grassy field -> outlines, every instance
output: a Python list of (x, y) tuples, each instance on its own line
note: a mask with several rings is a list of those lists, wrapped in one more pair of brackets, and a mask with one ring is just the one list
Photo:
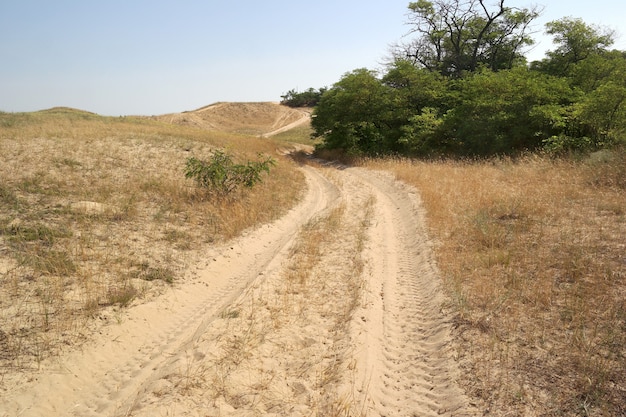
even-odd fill
[[(199, 259), (211, 245), (240, 234), (244, 229), (278, 217), (294, 204), (304, 189), (303, 177), (289, 160), (276, 156), (276, 142), (233, 134), (210, 132), (191, 127), (177, 126), (143, 118), (126, 117), (114, 118), (66, 108), (56, 108), (34, 113), (0, 113), (0, 378), (3, 371), (36, 367), (39, 361), (62, 350), (66, 346), (80, 344), (92, 328), (102, 321), (115, 320), (121, 307), (147, 299), (183, 277), (184, 270)], [(264, 182), (253, 189), (227, 198), (211, 198), (183, 176), (185, 163), (188, 157), (207, 158), (217, 148), (226, 150), (239, 161), (256, 160), (258, 152), (272, 156), (279, 161)]]
[[(119, 320), (121, 308), (150, 298), (184, 278), (185, 269), (200, 259), (208, 248), (254, 225), (276, 218), (294, 203), (303, 190), (303, 178), (293, 163), (276, 155), (276, 149), (289, 141), (312, 145), (307, 125), (266, 139), (209, 131), (142, 118), (111, 118), (71, 109), (60, 108), (34, 113), (0, 113), (0, 383), (3, 372), (37, 367), (38, 361), (83, 342), (98, 323)], [(381, 160), (362, 162), (371, 168), (388, 170), (418, 189), (428, 213), (428, 221), (438, 263), (450, 301), (446, 308), (454, 311), (463, 386), (480, 409), (492, 415), (607, 416), (626, 415), (626, 151), (620, 150), (576, 158), (552, 158), (540, 156), (482, 161), (435, 161)], [(188, 157), (207, 158), (217, 148), (231, 152), (238, 161), (256, 160), (258, 152), (275, 157), (279, 163), (258, 187), (227, 199), (210, 198), (183, 176)]]
[(404, 160), (368, 162), (369, 167), (394, 171), (397, 177), (418, 189), (426, 207), (432, 236), (436, 241), (437, 260), (456, 315), (456, 328), (465, 389), (480, 406), (494, 415), (541, 416), (605, 415), (626, 415), (626, 151), (613, 152), (604, 151), (581, 159), (551, 159), (546, 157), (530, 156), (517, 160), (497, 159), (479, 162), (440, 161), (422, 162)]

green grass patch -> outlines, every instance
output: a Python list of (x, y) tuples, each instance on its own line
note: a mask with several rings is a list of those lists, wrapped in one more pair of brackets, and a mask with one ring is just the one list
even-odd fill
[(297, 143), (307, 145), (313, 146), (321, 141), (318, 140), (313, 140), (312, 135), (313, 131), (309, 124), (305, 124), (277, 134), (271, 137), (272, 139), (283, 142)]

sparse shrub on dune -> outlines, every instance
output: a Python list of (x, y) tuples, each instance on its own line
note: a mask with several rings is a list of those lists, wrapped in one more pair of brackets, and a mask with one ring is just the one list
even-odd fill
[(263, 157), (259, 155), (262, 159), (258, 161), (248, 161), (244, 164), (236, 164), (231, 155), (219, 150), (215, 150), (209, 161), (200, 160), (194, 157), (187, 159), (185, 173), (186, 178), (195, 180), (196, 184), (210, 193), (220, 197), (224, 197), (243, 187), (247, 188), (251, 188), (262, 181), (262, 173), (269, 174), (270, 168), (276, 164), (275, 160), (270, 156)]
[[(245, 193), (231, 192), (227, 198), (195, 198), (199, 192), (184, 179), (184, 160), (192, 155), (204, 156), (215, 154), (215, 149), (237, 148), (237, 156), (245, 160), (274, 153), (277, 145), (271, 140), (166, 123), (141, 117), (105, 117), (77, 110), (59, 108), (33, 113), (0, 113), (0, 386), (5, 372), (30, 368), (41, 360), (84, 340), (85, 326), (94, 317), (105, 317), (108, 310), (129, 306), (160, 293), (163, 286), (181, 284), (186, 268), (195, 263), (208, 246), (236, 236), (245, 229), (274, 219), (291, 207), (302, 192), (303, 177), (287, 159), (279, 164), (270, 157), (238, 167), (234, 162), (227, 167), (233, 175), (224, 183), (224, 187), (248, 187)], [(264, 176), (271, 166), (275, 175)]]

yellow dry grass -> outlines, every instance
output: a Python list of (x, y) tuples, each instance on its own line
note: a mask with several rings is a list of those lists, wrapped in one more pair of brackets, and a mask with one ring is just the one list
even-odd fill
[(271, 132), (298, 120), (302, 117), (302, 112), (296, 109), (270, 102), (242, 103), (219, 102), (195, 110), (181, 113), (169, 114), (154, 117), (154, 119), (173, 124), (198, 127), (207, 130), (228, 132), (259, 136)]
[(373, 161), (368, 166), (394, 171), (398, 178), (417, 187), (427, 209), (430, 230), (437, 243), (437, 258), (448, 292), (457, 312), (456, 327), (465, 388), (480, 408), (496, 415), (537, 416), (542, 415), (624, 415), (626, 411), (626, 153), (622, 151), (597, 153), (584, 160), (557, 159), (529, 156), (516, 161), (501, 159), (480, 162), (436, 161)]
[[(240, 298), (226, 309), (197, 343), (197, 350), (208, 354), (202, 361), (181, 368), (171, 379), (175, 385), (168, 394), (206, 400), (206, 411), (211, 414), (211, 404), (223, 404), (222, 413), (230, 407), (252, 414), (299, 415), (342, 416), (364, 416), (364, 405), (354, 396), (351, 362), (347, 360), (347, 345), (343, 338), (347, 333), (355, 310), (361, 302), (364, 285), (362, 276), (363, 262), (361, 256), (372, 214), (373, 196), (358, 205), (358, 217), (348, 217), (345, 202), (320, 217), (313, 218), (301, 229), (289, 251), (288, 261), (281, 273), (253, 283)], [(348, 257), (338, 262), (327, 263), (328, 252), (339, 253)]]
[[(66, 108), (57, 108), (45, 111), (19, 114), (0, 113), (0, 372), (36, 366), (37, 362), (69, 345), (80, 343), (97, 321), (115, 320), (115, 310), (153, 295), (180, 279), (188, 266), (198, 260), (211, 244), (235, 236), (247, 228), (276, 218), (294, 204), (304, 188), (303, 178), (293, 163), (276, 155), (275, 142), (234, 134), (205, 131), (191, 127), (171, 125), (143, 118), (114, 118)], [(185, 161), (190, 156), (207, 159), (215, 148), (227, 149), (238, 161), (256, 160), (258, 152), (271, 155), (279, 161), (264, 182), (253, 189), (227, 199), (213, 200), (198, 190), (193, 182), (184, 178)]]

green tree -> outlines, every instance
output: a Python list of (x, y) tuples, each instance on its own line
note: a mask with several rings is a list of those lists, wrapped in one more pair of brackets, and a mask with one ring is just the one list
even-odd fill
[(393, 54), (395, 58), (412, 59), (415, 65), (450, 76), (461, 76), (465, 73), (476, 71), (481, 65), (494, 70), (508, 69), (523, 61), (522, 48), (533, 43), (527, 32), (531, 22), (539, 16), (537, 9), (518, 9), (505, 7), (504, 0), (499, 0), (495, 6), (488, 6), (486, 1), (442, 0), (420, 0), (409, 4), (409, 23), (412, 27), (410, 32), (417, 35), (411, 42), (398, 47)]
[(570, 130), (573, 136), (589, 139), (584, 143), (594, 148), (606, 147), (618, 142), (626, 142), (626, 52), (620, 51), (600, 51), (577, 63), (572, 66), (569, 79), (572, 85), (584, 92), (584, 96), (576, 103), (574, 116)]
[(521, 67), (498, 72), (484, 71), (456, 82), (460, 100), (444, 117), (444, 128), (448, 145), (454, 153), (477, 155), (506, 154), (540, 148), (546, 139), (561, 134), (566, 130), (571, 106), (576, 98), (566, 79), (554, 77)]
[(533, 68), (553, 75), (564, 76), (569, 75), (573, 66), (590, 57), (604, 51), (614, 43), (614, 33), (605, 28), (589, 25), (579, 18), (570, 18), (568, 17), (546, 23), (546, 33), (553, 36), (553, 42), (557, 46), (555, 50), (546, 52), (547, 58), (541, 61), (533, 63)]
[(612, 80), (605, 83), (593, 91), (587, 94), (576, 106), (576, 120), (580, 125), (582, 136), (591, 138), (591, 145), (595, 148), (600, 148), (612, 145), (618, 142), (626, 143), (626, 80), (622, 79), (620, 83)]
[(441, 117), (449, 108), (451, 100), (448, 79), (438, 73), (417, 67), (407, 60), (398, 60), (389, 67), (387, 73), (383, 76), (382, 81), (390, 90), (392, 111), (394, 118), (392, 122), (393, 130), (389, 132), (398, 151), (414, 155), (432, 153), (436, 148), (440, 150), (442, 143), (437, 141), (436, 135), (441, 124)]
[(447, 85), (448, 80), (439, 74), (415, 66), (408, 60), (401, 59), (396, 61), (388, 67), (386, 74), (382, 78), (382, 83), (391, 88), (395, 94), (396, 106), (405, 108), (412, 114), (419, 112), (421, 108), (428, 107), (438, 107), (445, 106)]
[(310, 88), (303, 92), (298, 92), (297, 90), (293, 89), (281, 96), (282, 99), (281, 104), (291, 107), (312, 107), (316, 106), (324, 92), (328, 89), (324, 88), (320, 88), (318, 91), (313, 88)]
[(580, 89), (586, 93), (593, 91), (605, 83), (612, 80), (617, 81), (623, 78), (626, 73), (626, 52), (622, 51), (615, 50), (611, 51), (601, 51), (592, 55), (572, 66), (568, 77), (572, 85)]
[(423, 156), (431, 154), (442, 154), (449, 153), (450, 149), (447, 142), (441, 137), (441, 130), (443, 126), (443, 119), (440, 115), (439, 109), (429, 107), (425, 107), (420, 110), (420, 113), (410, 117), (402, 127), (402, 134), (398, 140), (405, 148), (407, 154), (418, 156)]
[(388, 133), (391, 127), (390, 122), (393, 118), (389, 89), (377, 77), (376, 72), (365, 69), (358, 69), (344, 75), (341, 80), (325, 93), (314, 110), (311, 123), (315, 136), (324, 138), (321, 147), (329, 149), (341, 149), (353, 154), (367, 154), (371, 155), (391, 152), (394, 148)]
[(573, 106), (566, 131), (561, 135), (547, 139), (548, 148), (555, 150), (582, 149), (595, 149), (605, 147), (624, 140), (626, 132), (626, 52), (606, 49), (613, 44), (614, 34), (611, 30), (587, 24), (580, 19), (564, 18), (546, 24), (547, 32), (553, 36), (556, 49), (548, 52), (544, 60), (532, 64), (532, 68), (550, 74), (565, 77), (573, 87), (580, 90), (582, 94)]
[(626, 130), (626, 52), (605, 50), (612, 41), (611, 33), (586, 25), (578, 19), (565, 19), (549, 23), (548, 28), (557, 43), (557, 50), (549, 52), (547, 58), (528, 67), (519, 63), (524, 61), (521, 50), (531, 42), (526, 33), (528, 25), (537, 15), (536, 10), (506, 8), (501, 0), (493, 8), (478, 0), (420, 0), (410, 4), (412, 24), (418, 36), (405, 54), (397, 54), (380, 78), (378, 73), (363, 68), (347, 74), (322, 96), (313, 114), (312, 126), (316, 135), (323, 138), (322, 147), (345, 150), (349, 153), (367, 155), (395, 154), (426, 155), (434, 154), (477, 155), (510, 154), (542, 148), (555, 150), (599, 148), (625, 140)]

